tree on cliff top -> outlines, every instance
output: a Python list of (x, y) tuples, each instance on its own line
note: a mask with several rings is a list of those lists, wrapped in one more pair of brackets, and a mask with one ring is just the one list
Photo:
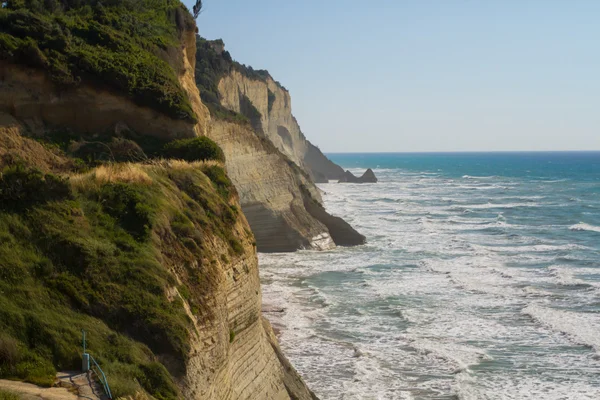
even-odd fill
[(193, 7), (193, 14), (195, 20), (198, 17), (202, 10), (203, 4), (202, 5), (202, 0), (197, 0), (194, 6)]

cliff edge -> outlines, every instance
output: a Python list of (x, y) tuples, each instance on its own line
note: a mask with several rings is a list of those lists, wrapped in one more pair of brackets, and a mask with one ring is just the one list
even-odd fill
[(195, 24), (181, 2), (170, 0), (160, 7), (149, 0), (86, 4), (67, 1), (51, 9), (27, 2), (9, 2), (0, 11), (0, 58), (0, 377), (53, 386), (57, 371), (80, 368), (81, 329), (88, 331), (88, 350), (106, 371), (114, 397), (178, 399), (308, 399), (315, 398), (278, 349), (270, 328), (263, 323), (255, 238), (241, 209), (238, 192), (227, 175), (222, 150), (203, 135), (212, 131), (210, 114), (200, 98), (194, 77), (195, 49)]

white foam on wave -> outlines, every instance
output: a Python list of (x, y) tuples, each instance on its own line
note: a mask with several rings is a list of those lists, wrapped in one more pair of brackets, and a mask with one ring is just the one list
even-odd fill
[[(579, 280), (597, 282), (593, 269), (567, 270), (570, 255), (577, 261), (593, 259), (596, 253), (565, 241), (565, 225), (538, 225), (533, 228), (529, 221), (547, 205), (554, 206), (549, 184), (535, 190), (513, 178), (472, 177), (454, 180), (422, 173), (388, 169), (375, 172), (383, 179), (377, 186), (328, 185), (324, 200), (329, 211), (350, 220), (357, 229), (368, 237), (369, 243), (361, 248), (342, 248), (325, 253), (303, 252), (294, 254), (261, 256), (261, 276), (265, 283), (265, 300), (286, 310), (269, 314), (282, 327), (281, 346), (313, 389), (324, 399), (372, 399), (449, 398), (454, 393), (461, 399), (600, 399), (600, 368), (594, 352), (572, 344), (562, 333), (561, 319), (568, 319), (569, 324), (583, 326), (583, 338), (572, 337), (579, 343), (594, 342), (595, 318), (589, 326), (572, 310), (556, 316), (549, 304), (561, 304), (566, 306), (591, 305), (598, 290), (555, 286), (577, 284)], [(539, 206), (524, 218), (506, 211), (507, 219), (501, 213), (509, 208)], [(541, 304), (522, 313), (537, 314), (534, 320), (521, 314), (524, 304)], [(469, 215), (455, 205), (472, 208)], [(545, 233), (563, 233), (551, 240)], [(502, 208), (483, 213), (477, 209)], [(554, 270), (543, 267), (556, 263)]]
[(531, 304), (522, 310), (523, 313), (530, 316), (554, 331), (566, 334), (575, 343), (592, 347), (595, 351), (600, 353), (600, 335), (597, 333), (600, 332), (600, 314), (580, 313), (571, 311), (567, 311), (546, 307), (536, 304)]
[(498, 178), (495, 176), (479, 176), (463, 175), (462, 178), (465, 179), (491, 179)]
[(447, 360), (454, 364), (456, 368), (452, 373), (456, 373), (464, 371), (468, 372), (470, 367), (478, 364), (484, 360), (490, 360), (494, 359), (484, 351), (480, 349), (473, 347), (441, 340), (417, 339), (410, 344), (420, 352), (431, 353), (436, 356)]
[(569, 266), (562, 266), (558, 265), (549, 267), (548, 270), (560, 285), (571, 286), (586, 285), (592, 287), (600, 287), (600, 282), (593, 282), (579, 278), (577, 275), (600, 275), (600, 268), (576, 268)]
[(496, 204), (492, 203), (476, 204), (452, 205), (449, 209), (468, 209), (472, 210), (477, 209), (510, 209), (524, 207), (539, 207), (541, 204), (534, 202), (527, 202), (525, 203), (512, 203)]
[(529, 245), (507, 246), (480, 246), (492, 251), (506, 253), (528, 253), (565, 251), (582, 250), (590, 250), (590, 248), (585, 246), (580, 245), (571, 243), (572, 244), (545, 244)]
[(568, 228), (572, 231), (582, 231), (599, 232), (600, 234), (600, 227), (591, 225), (583, 222), (573, 225)]
[(524, 400), (597, 400), (600, 396), (600, 387), (592, 382), (586, 381), (582, 379), (553, 381), (543, 376), (532, 374), (522, 379), (515, 379), (514, 375), (495, 374), (486, 378), (485, 380), (477, 379), (467, 374), (458, 374), (454, 388), (454, 394), (461, 400), (503, 400), (507, 399)]
[(465, 190), (495, 190), (499, 189), (506, 190), (510, 189), (509, 187), (496, 185), (489, 185), (485, 184), (485, 186), (477, 185), (478, 186), (472, 185), (460, 185), (456, 186), (456, 189)]

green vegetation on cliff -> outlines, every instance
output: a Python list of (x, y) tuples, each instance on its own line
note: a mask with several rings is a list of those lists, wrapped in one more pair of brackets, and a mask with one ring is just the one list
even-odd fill
[(233, 66), (233, 61), (228, 51), (217, 52), (215, 47), (224, 47), (223, 40), (209, 41), (198, 35), (196, 37), (196, 45), (197, 49), (196, 56), (195, 79), (203, 102), (210, 110), (211, 116), (221, 119), (242, 124), (249, 123), (249, 119), (242, 115), (229, 110), (221, 105), (219, 97), (218, 84), (221, 78), (225, 75), (230, 72)]
[(201, 137), (175, 140), (166, 144), (164, 148), (163, 154), (169, 158), (173, 158), (188, 161), (200, 161), (215, 160), (225, 162), (225, 157), (221, 148), (213, 141), (207, 137), (203, 136)]
[[(80, 365), (81, 328), (87, 330), (89, 350), (105, 369), (115, 396), (131, 395), (143, 390), (158, 399), (175, 399), (181, 397), (174, 381), (184, 375), (190, 348), (189, 330), (194, 327), (182, 304), (185, 299), (198, 319), (212, 319), (210, 311), (203, 307), (215, 281), (215, 269), (220, 247), (226, 250), (220, 257), (234, 257), (245, 252), (235, 231), (238, 210), (230, 205), (230, 197), (235, 191), (221, 166), (215, 162), (158, 161), (148, 164), (111, 164), (99, 167), (85, 174), (59, 177), (19, 163), (5, 168), (0, 175), (0, 378), (16, 378), (42, 385), (51, 385), (57, 370), (77, 369)], [(215, 239), (224, 245), (215, 248)]]
[(0, 400), (20, 400), (21, 398), (22, 397), (14, 393), (2, 390), (0, 390)]
[(169, 64), (169, 51), (179, 47), (179, 34), (183, 31), (194, 31), (195, 25), (192, 17), (179, 0), (10, 0), (0, 10), (0, 59), (45, 70), (58, 85), (69, 87), (85, 82), (108, 88), (130, 97), (139, 105), (151, 107), (173, 118), (195, 121), (196, 117), (185, 93), (179, 83), (173, 66)]

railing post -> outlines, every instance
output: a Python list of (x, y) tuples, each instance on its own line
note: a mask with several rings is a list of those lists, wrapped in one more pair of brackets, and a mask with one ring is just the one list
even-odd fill
[(82, 341), (83, 346), (82, 363), (82, 371), (86, 373), (90, 370), (90, 357), (88, 353), (86, 353), (86, 335), (85, 330), (82, 329), (83, 340)]

